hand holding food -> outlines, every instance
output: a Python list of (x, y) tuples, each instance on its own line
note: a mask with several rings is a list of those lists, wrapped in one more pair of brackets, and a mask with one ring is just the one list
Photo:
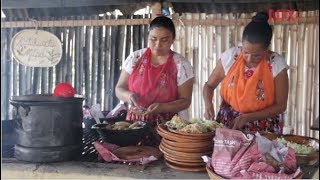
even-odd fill
[(134, 106), (136, 107), (132, 107), (132, 109), (131, 109), (134, 114), (139, 115), (144, 115), (146, 113), (146, 109), (142, 107), (140, 107)]
[(134, 93), (130, 92), (128, 98), (128, 100), (127, 100), (129, 104), (133, 105), (134, 106), (138, 106), (137, 99), (138, 101), (138, 96)]

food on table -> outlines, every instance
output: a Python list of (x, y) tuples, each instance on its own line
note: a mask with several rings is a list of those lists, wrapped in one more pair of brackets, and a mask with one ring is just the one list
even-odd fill
[(282, 137), (281, 138), (277, 138), (277, 140), (283, 144), (287, 145), (289, 147), (293, 148), (296, 153), (299, 154), (311, 154), (316, 152), (318, 150), (310, 146), (304, 144), (300, 144), (290, 141), (288, 141)]
[(165, 125), (167, 126), (170, 131), (170, 129), (172, 130), (180, 132), (193, 133), (202, 133), (213, 132), (216, 128), (220, 128), (223, 127), (223, 124), (221, 124), (215, 121), (211, 120), (204, 120), (195, 118), (188, 120), (183, 119), (180, 117), (176, 115), (169, 121), (167, 121)]
[(187, 125), (179, 130), (179, 132), (195, 133), (203, 133), (208, 132), (207, 128), (199, 123), (193, 123), (195, 124), (191, 124)]
[(221, 128), (225, 126), (221, 123), (216, 122), (218, 121), (212, 120), (206, 120), (196, 119), (194, 118), (189, 121), (193, 122), (194, 121), (199, 123), (205, 126), (208, 130), (209, 131), (213, 131), (217, 128)]
[(170, 128), (178, 130), (184, 127), (189, 124), (191, 123), (189, 122), (188, 121), (183, 119), (176, 115), (171, 119), (171, 120), (166, 122), (166, 125)]
[(125, 121), (121, 121), (117, 122), (113, 124), (106, 124), (105, 129), (114, 130), (125, 130), (134, 129), (138, 129), (143, 127), (143, 125), (137, 121), (132, 123)]

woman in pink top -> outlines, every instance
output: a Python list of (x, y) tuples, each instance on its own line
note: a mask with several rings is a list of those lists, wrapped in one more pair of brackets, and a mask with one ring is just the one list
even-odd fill
[(170, 48), (174, 41), (175, 37), (175, 28), (171, 19), (163, 16), (155, 18), (150, 24), (148, 39), (148, 47), (143, 49), (138, 50), (130, 54), (125, 61), (123, 67), (120, 77), (116, 86), (116, 96), (121, 100), (130, 104), (130, 107), (127, 114), (127, 120), (141, 120), (146, 122), (153, 127), (154, 127), (158, 124), (169, 120), (176, 114), (184, 118), (188, 118), (188, 114), (187, 109), (191, 103), (191, 99), (193, 86), (194, 76), (191, 65), (186, 59), (179, 54), (171, 50)]

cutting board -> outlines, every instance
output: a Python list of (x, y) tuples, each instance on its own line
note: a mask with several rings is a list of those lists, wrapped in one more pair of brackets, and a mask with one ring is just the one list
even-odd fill
[(127, 160), (134, 159), (138, 159), (143, 157), (147, 157), (154, 156), (157, 158), (159, 158), (162, 156), (162, 152), (157, 148), (149, 146), (125, 146), (127, 147), (122, 147), (115, 150), (112, 153), (118, 157), (118, 158)]

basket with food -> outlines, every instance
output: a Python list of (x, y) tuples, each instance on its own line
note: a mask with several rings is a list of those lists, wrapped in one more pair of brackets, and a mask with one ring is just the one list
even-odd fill
[(306, 165), (310, 166), (315, 165), (319, 160), (319, 140), (314, 138), (304, 136), (294, 135), (278, 135), (273, 133), (267, 132), (260, 132), (261, 135), (271, 140), (277, 140), (281, 143), (291, 148), (295, 151), (295, 155), (297, 160), (297, 164), (300, 166), (304, 166)]
[(100, 136), (103, 141), (121, 146), (123, 146), (136, 145), (144, 136), (145, 135), (146, 123), (142, 121), (117, 121), (119, 122), (106, 123), (96, 124), (92, 126), (92, 129), (96, 129)]

